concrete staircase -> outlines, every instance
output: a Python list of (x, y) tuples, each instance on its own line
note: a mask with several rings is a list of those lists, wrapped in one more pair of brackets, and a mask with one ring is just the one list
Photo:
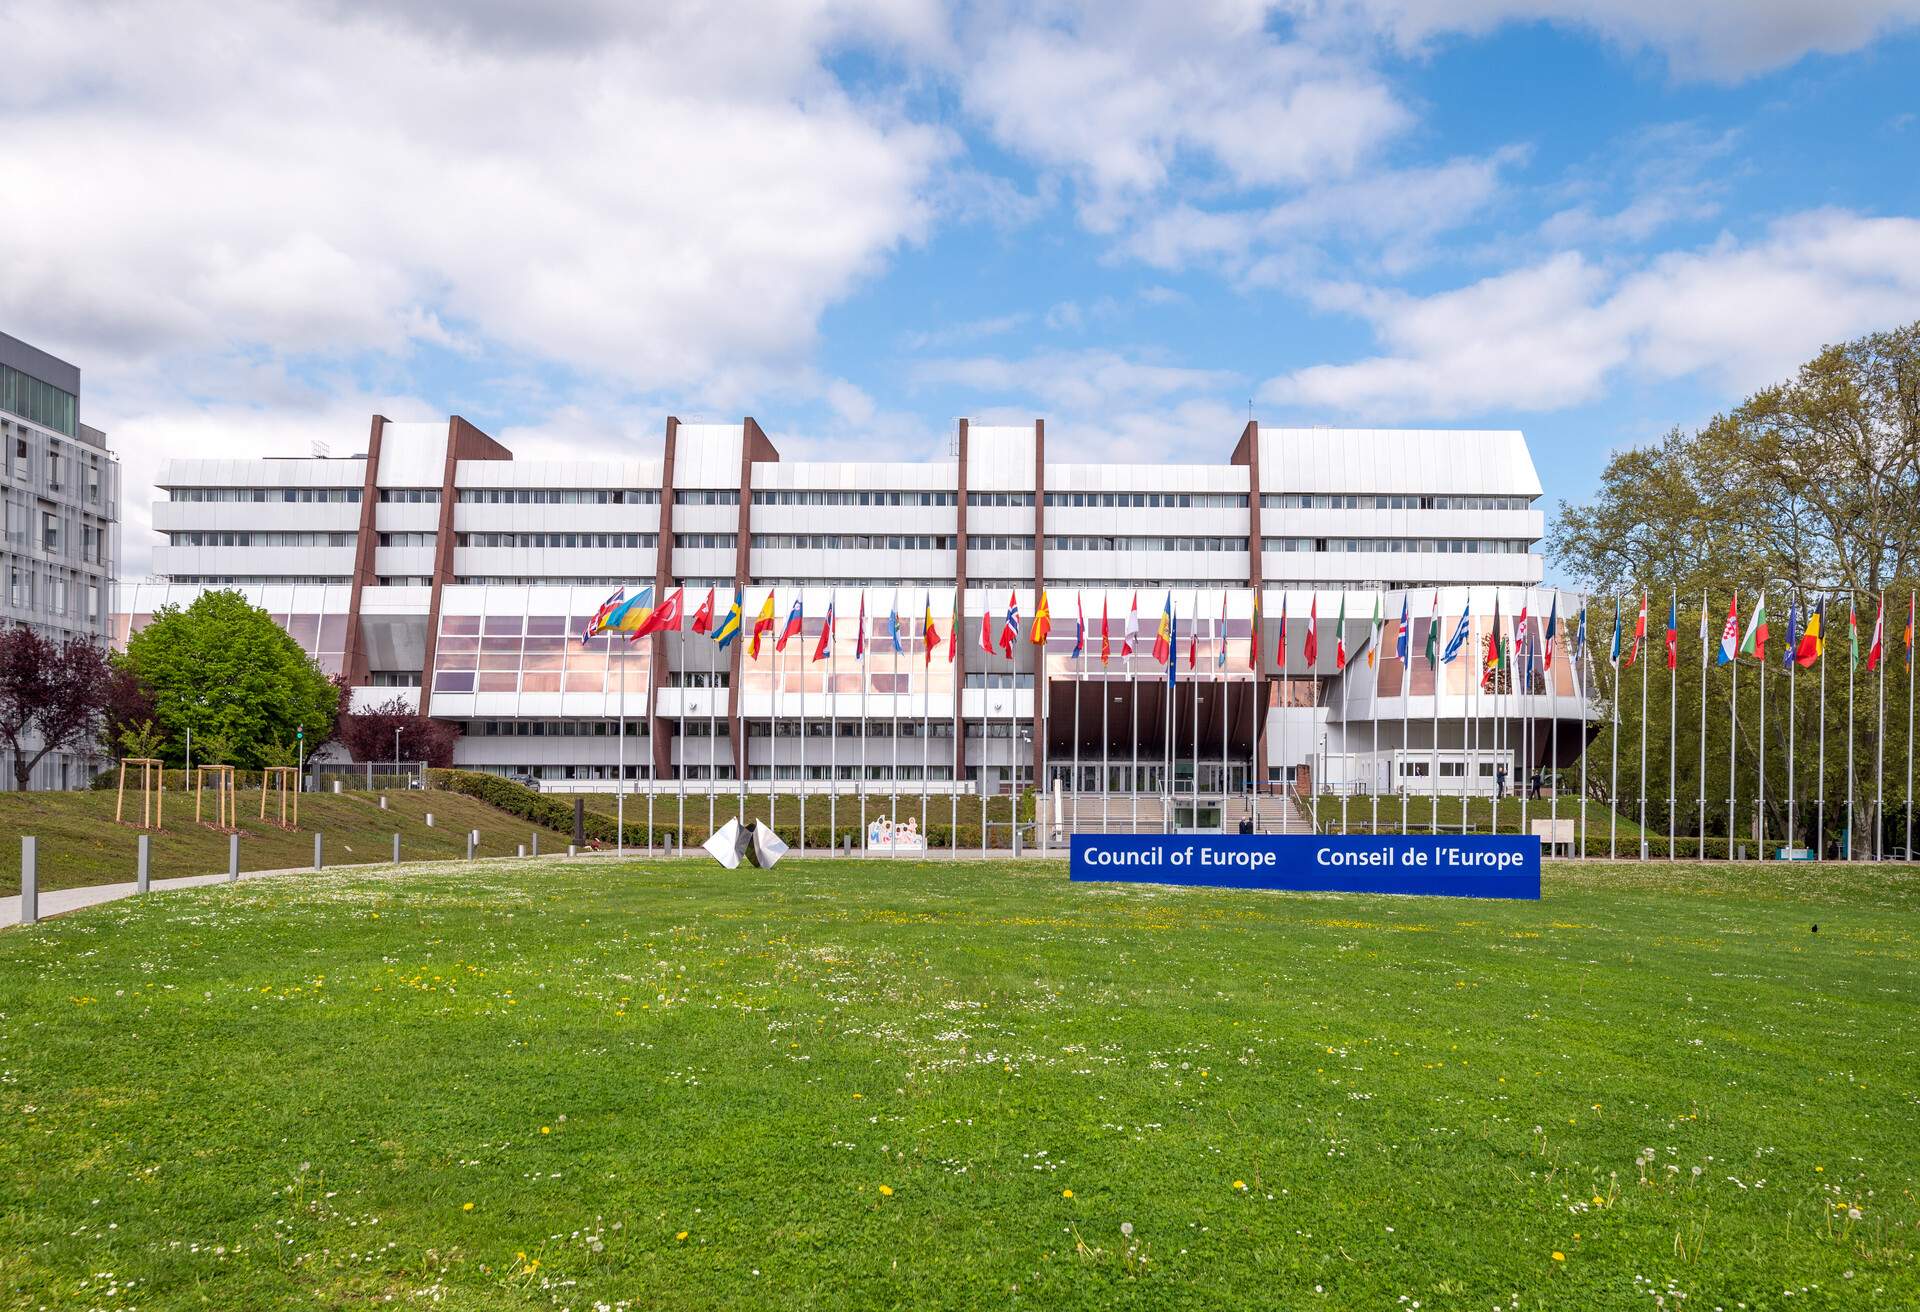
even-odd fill
[[(1289, 796), (1263, 795), (1253, 800), (1256, 830), (1262, 833), (1313, 833), (1309, 816), (1298, 800)], [(1240, 820), (1249, 812), (1249, 799), (1244, 796), (1234, 796), (1226, 799), (1223, 812), (1225, 828), (1230, 833), (1237, 832)]]

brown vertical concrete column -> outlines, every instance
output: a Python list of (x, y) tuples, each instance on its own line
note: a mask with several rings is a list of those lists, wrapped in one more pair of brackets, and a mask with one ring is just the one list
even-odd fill
[[(674, 584), (674, 477), (679, 420), (670, 415), (666, 421), (663, 451), (659, 527), (657, 537), (654, 595), (655, 605), (661, 604)], [(651, 674), (646, 712), (648, 719), (653, 781), (657, 782), (672, 773), (673, 722), (655, 714), (657, 691), (668, 670), (666, 633), (654, 633), (648, 637)]]
[(430, 714), (431, 687), (443, 589), (453, 579), (455, 509), (457, 464), (461, 460), (512, 460), (509, 450), (460, 416), (450, 416), (439, 502), (435, 550), (425, 642), (419, 715), (424, 718)]
[(362, 685), (370, 680), (370, 664), (362, 629), (361, 610), (364, 587), (376, 585), (374, 566), (377, 538), (378, 469), (386, 417), (377, 414), (372, 417), (363, 477), (363, 485), (350, 594), (342, 672), (349, 685)]
[[(1045, 740), (1049, 733), (1050, 693), (1046, 676), (1046, 648), (1044, 644), (1033, 648), (1035, 683), (1036, 722), (1031, 746), (1029, 767), (1037, 790), (1041, 791), (1043, 804), (1046, 785), (1041, 772), (1046, 753)], [(1035, 455), (1034, 526), (1034, 585), (1036, 610), (1046, 582), (1045, 555), (1045, 452), (1044, 419), (1036, 419), (1034, 426)]]
[[(958, 422), (956, 487), (957, 503), (955, 556), (957, 611), (954, 621), (957, 628), (965, 628), (964, 599), (968, 585), (967, 565), (968, 453), (969, 421), (962, 417)], [(966, 748), (964, 715), (962, 710), (965, 679), (971, 634), (959, 631), (955, 639), (956, 662), (953, 673), (955, 692), (955, 727), (954, 776), (956, 783), (964, 778)]]
[[(736, 587), (743, 589), (750, 576), (752, 466), (756, 461), (777, 462), (780, 455), (752, 416), (743, 419), (737, 521), (735, 575)], [(742, 635), (729, 645), (730, 707), (733, 711), (731, 738), (737, 779), (745, 779), (747, 767), (747, 741), (739, 715), (744, 647), (750, 634), (754, 610), (752, 599), (743, 595)]]
[[(1249, 585), (1257, 596), (1263, 586), (1263, 565), (1260, 464), (1259, 459), (1259, 429), (1257, 421), (1250, 419), (1243, 430), (1230, 462), (1248, 466), (1248, 506), (1249, 512), (1248, 559)], [(1265, 703), (1265, 681), (1263, 669), (1265, 646), (1261, 632), (1253, 634), (1253, 723), (1256, 734)], [(1268, 774), (1263, 758), (1256, 763), (1256, 793)]]

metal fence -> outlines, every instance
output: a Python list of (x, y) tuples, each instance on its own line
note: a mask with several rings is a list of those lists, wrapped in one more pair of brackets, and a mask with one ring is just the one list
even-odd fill
[(312, 792), (351, 791), (369, 791), (391, 789), (424, 789), (427, 785), (426, 762), (388, 761), (356, 763), (344, 762), (308, 763), (305, 790)]

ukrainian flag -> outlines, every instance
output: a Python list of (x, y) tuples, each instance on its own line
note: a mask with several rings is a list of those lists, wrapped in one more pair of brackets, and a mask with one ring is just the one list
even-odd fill
[(729, 611), (713, 635), (713, 639), (722, 650), (740, 636), (743, 619), (743, 589), (738, 588)]
[(613, 631), (630, 632), (638, 629), (652, 612), (653, 590), (651, 586), (642, 588), (631, 597), (612, 611), (601, 626), (601, 631)]

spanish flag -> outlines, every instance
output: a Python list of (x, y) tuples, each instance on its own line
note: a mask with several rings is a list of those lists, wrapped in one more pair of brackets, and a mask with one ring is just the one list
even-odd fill
[(1051, 625), (1049, 599), (1044, 588), (1040, 594), (1036, 610), (1030, 629), (1029, 640), (1032, 645), (1038, 646), (1044, 644), (1050, 634)]
[(758, 660), (762, 635), (771, 632), (773, 627), (774, 601), (773, 594), (770, 590), (752, 626), (749, 650), (749, 657)]

